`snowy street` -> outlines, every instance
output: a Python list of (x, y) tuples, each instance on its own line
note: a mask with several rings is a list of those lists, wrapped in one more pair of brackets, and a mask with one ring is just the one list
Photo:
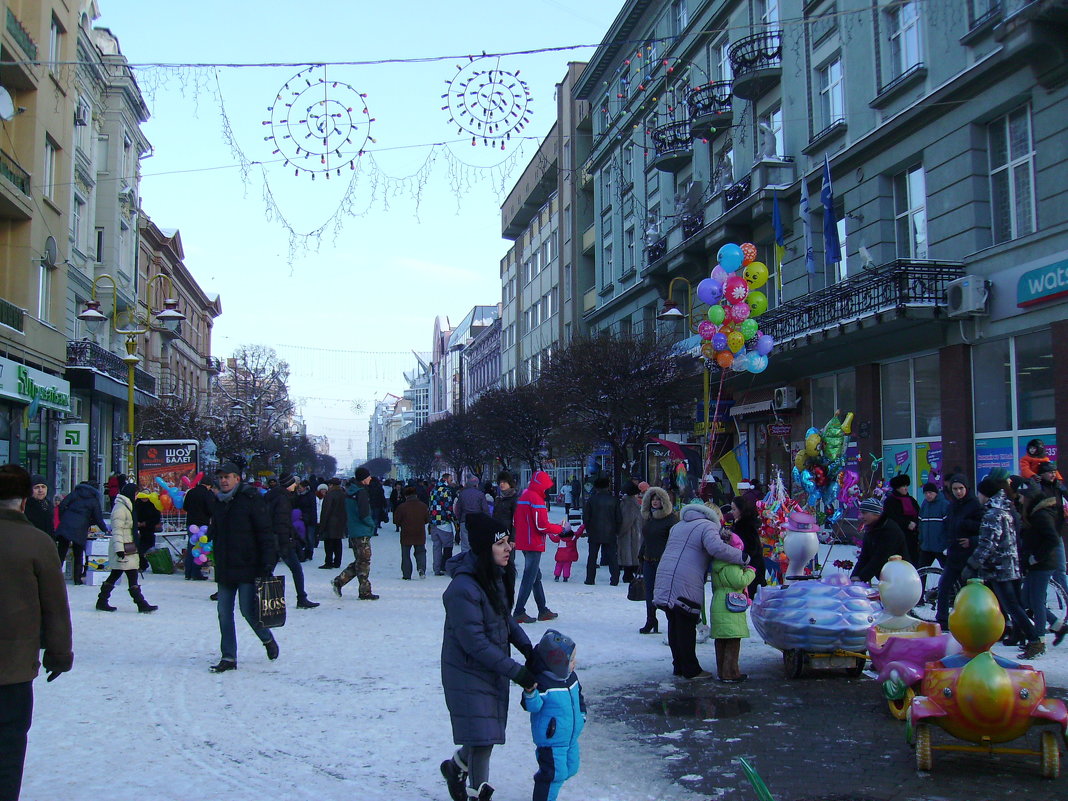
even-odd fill
[[(287, 625), (276, 632), (282, 656), (274, 663), (239, 617), (239, 670), (219, 676), (207, 672), (219, 654), (215, 605), (207, 599), (215, 584), (147, 573), (143, 583), (146, 598), (161, 608), (152, 615), (139, 615), (122, 587), (111, 596), (117, 613), (95, 612), (96, 587), (68, 585), (75, 633), (75, 669), (49, 685), (39, 678), (22, 797), (26, 801), (209, 799), (260, 801), (267, 799), (449, 799), (437, 765), (453, 751), (449, 721), (440, 686), (439, 656), (443, 614), (440, 596), (449, 579), (400, 580), (398, 536), (388, 524), (373, 544), (372, 580), (379, 602), (357, 601), (355, 582), (342, 600), (334, 596), (327, 583), (337, 572), (316, 569), (323, 556), (304, 564), (311, 599), (323, 603), (317, 610), (297, 610), (288, 570), (282, 565), (276, 572), (286, 577), (289, 614)], [(701, 777), (704, 765), (685, 748), (667, 754), (672, 737), (646, 735), (611, 710), (618, 688), (640, 686), (678, 696), (692, 686), (671, 679), (662, 615), (660, 635), (640, 636), (644, 605), (626, 601), (626, 586), (608, 587), (607, 570), (599, 571), (598, 586), (584, 586), (579, 568), (567, 584), (552, 582), (552, 546), (542, 562), (548, 603), (560, 619), (525, 627), (534, 642), (550, 625), (572, 636), (578, 645), (578, 668), (591, 714), (582, 739), (582, 767), (578, 776), (564, 785), (560, 799), (575, 801), (686, 801), (723, 796), (693, 792), (671, 776)], [(507, 744), (495, 750), (490, 772), (497, 801), (529, 799), (536, 767), (527, 714), (519, 707), (519, 687), (513, 689)], [(783, 683), (780, 652), (752, 639), (743, 643), (741, 665), (751, 680), (731, 690), (759, 709), (766, 691)], [(1068, 643), (1036, 661), (1052, 687), (1068, 687)], [(876, 683), (864, 678), (870, 702), (831, 714), (887, 716)], [(827, 709), (834, 710), (837, 678), (817, 678)], [(731, 747), (715, 737), (715, 719), (687, 723), (687, 729), (704, 728), (721, 752)], [(761, 754), (748, 749), (734, 756), (749, 756), (774, 789), (772, 765), (761, 765)], [(740, 770), (729, 781), (731, 798), (748, 798)], [(715, 670), (712, 644), (697, 646), (704, 668)], [(873, 744), (885, 751), (902, 751), (902, 741)], [(1043, 792), (1065, 782), (1044, 783), (1028, 777)], [(936, 796), (937, 771), (926, 785)], [(750, 728), (759, 728), (763, 715), (753, 715)], [(945, 770), (967, 771), (967, 762)]]

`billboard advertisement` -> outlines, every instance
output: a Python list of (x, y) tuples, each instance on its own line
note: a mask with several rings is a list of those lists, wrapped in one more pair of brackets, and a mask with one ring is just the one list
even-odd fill
[(174, 508), (181, 509), (184, 493), (192, 484), (199, 470), (198, 464), (199, 444), (196, 440), (149, 440), (136, 443), (136, 481), (139, 492), (158, 493), (165, 513)]

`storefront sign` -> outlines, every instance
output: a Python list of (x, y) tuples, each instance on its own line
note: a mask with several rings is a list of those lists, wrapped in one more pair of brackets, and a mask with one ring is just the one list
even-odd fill
[[(170, 488), (187, 489), (198, 471), (198, 457), (199, 443), (193, 440), (138, 441), (136, 448), (137, 482), (139, 491), (170, 493)], [(182, 486), (182, 478), (186, 478), (186, 485)]]
[(1014, 450), (1012, 438), (1008, 437), (994, 437), (975, 440), (975, 460), (976, 470), (975, 475), (977, 483), (990, 474), (994, 468), (1003, 468), (1012, 473), (1014, 469)]
[(916, 443), (916, 460), (918, 475), (918, 482), (921, 486), (929, 481), (941, 487), (943, 476), (941, 446), (941, 441), (930, 441)]
[(0, 396), (16, 400), (25, 404), (32, 404), (36, 401), (42, 407), (63, 411), (71, 411), (69, 382), (36, 369), (0, 357)]
[(792, 431), (792, 426), (789, 424), (769, 424), (767, 427), (768, 435), (776, 437), (787, 437), (791, 435)]
[(1018, 278), (1017, 289), (1017, 306), (1026, 307), (1068, 295), (1068, 260), (1063, 260), (1043, 267), (1028, 271)]
[(909, 443), (893, 445), (884, 445), (882, 468), (884, 478), (888, 481), (892, 477), (903, 474), (912, 477), (912, 467), (913, 445)]
[(58, 425), (58, 435), (57, 452), (71, 454), (88, 454), (89, 428), (88, 423), (70, 423)]

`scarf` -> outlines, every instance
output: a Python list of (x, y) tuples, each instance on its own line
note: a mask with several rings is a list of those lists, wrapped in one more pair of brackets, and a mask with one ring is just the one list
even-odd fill
[(225, 503), (230, 502), (234, 497), (241, 486), (239, 482), (231, 491), (227, 492), (220, 491), (216, 496), (218, 501)]

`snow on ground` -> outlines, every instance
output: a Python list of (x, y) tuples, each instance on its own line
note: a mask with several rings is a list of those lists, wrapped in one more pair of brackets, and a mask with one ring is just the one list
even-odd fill
[[(26, 801), (217, 799), (259, 801), (270, 798), (405, 801), (449, 798), (437, 765), (453, 751), (449, 721), (440, 687), (439, 656), (444, 612), (439, 598), (449, 579), (400, 580), (398, 537), (389, 524), (374, 542), (372, 580), (379, 602), (357, 601), (355, 581), (342, 599), (335, 598), (327, 582), (337, 571), (316, 570), (317, 561), (304, 563), (311, 598), (323, 604), (317, 610), (297, 610), (286, 568), (290, 620), (276, 633), (282, 654), (269, 663), (259, 642), (238, 616), (239, 670), (216, 676), (206, 670), (218, 657), (218, 629), (210, 582), (185, 582), (181, 575), (144, 577), (145, 596), (161, 608), (152, 615), (138, 615), (124, 588), (111, 596), (118, 612), (107, 614), (93, 610), (97, 588), (68, 586), (75, 632), (75, 669), (51, 684), (38, 680), (22, 798)], [(560, 619), (525, 627), (534, 642), (550, 625), (572, 636), (578, 644), (578, 667), (591, 715), (582, 739), (582, 769), (564, 786), (560, 798), (588, 801), (695, 801), (707, 798), (670, 782), (660, 768), (663, 757), (656, 742), (643, 739), (623, 722), (598, 717), (598, 702), (619, 687), (636, 684), (672, 688), (669, 652), (661, 635), (638, 635), (645, 607), (626, 600), (625, 586), (608, 587), (606, 569), (599, 570), (598, 586), (584, 586), (580, 561), (569, 583), (552, 582), (552, 546), (542, 561), (548, 602)], [(529, 799), (536, 767), (527, 714), (519, 707), (519, 688), (513, 688), (507, 744), (495, 750), (490, 773), (496, 799)], [(753, 676), (781, 676), (781, 654), (754, 639), (743, 643), (741, 666)], [(1068, 644), (1037, 661), (1052, 686), (1068, 687)], [(715, 667), (711, 641), (697, 647), (705, 668)]]

